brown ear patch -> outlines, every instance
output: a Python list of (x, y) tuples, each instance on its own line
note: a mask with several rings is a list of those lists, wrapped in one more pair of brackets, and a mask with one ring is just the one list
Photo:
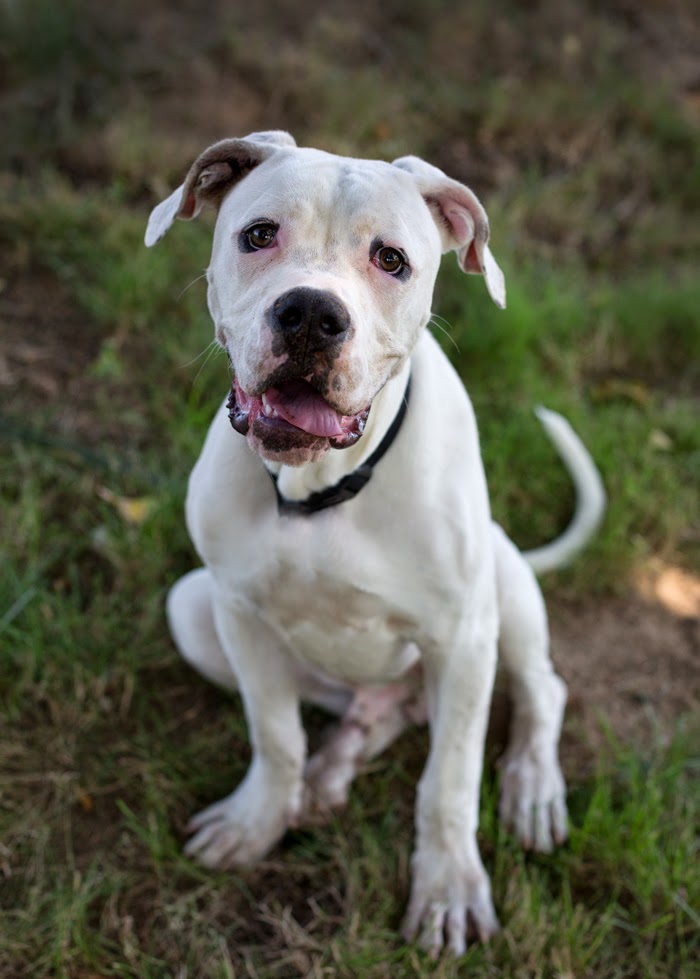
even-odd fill
[(284, 147), (293, 147), (295, 144), (291, 136), (283, 132), (257, 133), (245, 139), (225, 139), (211, 146), (202, 153), (190, 168), (182, 186), (154, 208), (150, 215), (144, 241), (149, 248), (160, 240), (172, 225), (175, 219), (189, 220), (197, 216), (204, 204), (218, 209), (231, 186), (237, 182), (270, 156)]
[[(223, 198), (232, 185), (256, 167), (270, 153), (266, 146), (261, 152), (250, 151), (254, 148), (237, 139), (228, 139), (215, 144), (204, 151), (191, 167), (185, 181), (185, 195), (180, 213), (181, 217), (193, 216), (204, 203), (218, 209)], [(185, 202), (189, 203), (189, 197), (193, 194), (196, 200), (195, 205), (185, 208)]]
[[(187, 204), (190, 197), (195, 197), (203, 203), (205, 202), (217, 208), (234, 178), (234, 168), (228, 160), (210, 164), (200, 171), (195, 183), (194, 192), (189, 191)], [(186, 217), (184, 203), (180, 215)]]

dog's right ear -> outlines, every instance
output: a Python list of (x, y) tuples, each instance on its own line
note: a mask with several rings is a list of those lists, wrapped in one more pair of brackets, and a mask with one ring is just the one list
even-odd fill
[(166, 233), (175, 219), (189, 220), (197, 216), (204, 204), (218, 208), (229, 189), (253, 169), (281, 148), (297, 146), (294, 139), (284, 131), (255, 132), (244, 138), (223, 140), (211, 146), (201, 154), (191, 167), (182, 185), (154, 208), (150, 215), (145, 236), (145, 245), (150, 247), (156, 244)]

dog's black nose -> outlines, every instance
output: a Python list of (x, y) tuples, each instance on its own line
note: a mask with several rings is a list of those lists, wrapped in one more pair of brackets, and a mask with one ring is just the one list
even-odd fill
[(335, 341), (342, 340), (342, 334), (346, 333), (350, 327), (350, 316), (344, 304), (329, 292), (306, 287), (297, 287), (280, 296), (273, 305), (271, 318), (273, 329), (288, 335), (290, 340), (297, 335), (309, 342), (319, 349)]

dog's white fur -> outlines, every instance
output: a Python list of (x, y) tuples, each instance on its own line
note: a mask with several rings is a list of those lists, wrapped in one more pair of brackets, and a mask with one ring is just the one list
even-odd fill
[[(497, 525), (492, 524), (473, 411), (462, 384), (426, 328), (441, 252), (455, 250), (463, 270), (482, 274), (494, 301), (505, 306), (504, 278), (489, 249), (487, 216), (471, 191), (414, 157), (388, 163), (347, 159), (296, 146), (289, 135), (272, 131), (218, 144), (203, 153), (180, 188), (153, 211), (146, 236), (148, 246), (160, 239), (176, 217), (192, 218), (206, 202), (219, 208), (208, 278), (210, 311), (241, 388), (258, 393), (286, 355), (275, 352), (267, 312), (278, 296), (301, 285), (336, 297), (348, 311), (352, 327), (327, 367), (324, 396), (340, 414), (351, 416), (372, 404), (364, 436), (342, 452), (322, 443), (282, 452), (250, 432), (246, 440), (232, 431), (224, 408), (217, 414), (191, 477), (187, 502), (187, 526), (205, 566), (176, 582), (167, 601), (171, 630), (182, 655), (208, 678), (242, 694), (254, 752), (249, 771), (235, 792), (193, 818), (187, 851), (208, 867), (229, 867), (260, 859), (291, 826), (343, 803), (355, 771), (411, 722), (430, 721), (430, 752), (418, 789), (412, 892), (403, 930), (437, 954), (445, 944), (457, 955), (465, 951), (468, 917), (485, 938), (498, 928), (487, 877), (475, 841), (484, 742), (498, 650), (514, 702), (511, 738), (503, 763), (500, 816), (525, 845), (545, 852), (566, 838), (565, 788), (557, 756), (566, 692), (550, 661), (544, 604), (530, 566)], [(573, 474), (584, 506), (566, 541), (535, 555), (539, 567), (562, 563), (584, 544), (599, 521), (605, 499), (592, 461), (564, 420), (547, 412), (543, 421)], [(275, 491), (265, 467), (276, 474), (281, 495), (300, 500), (356, 469), (379, 446), (403, 399), (410, 371), (411, 399), (401, 431), (366, 488), (351, 500), (308, 517), (279, 515)], [(298, 704), (303, 698), (323, 705), (343, 718), (333, 737), (308, 763)], [(399, 282), (372, 262), (369, 245), (377, 237), (410, 257), (411, 276)], [(246, 254), (237, 246), (241, 230), (263, 217), (280, 226), (274, 248)]]

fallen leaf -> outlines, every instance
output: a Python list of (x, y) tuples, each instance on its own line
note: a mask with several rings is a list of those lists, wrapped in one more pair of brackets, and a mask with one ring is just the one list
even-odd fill
[(79, 788), (77, 796), (77, 801), (80, 808), (86, 813), (91, 813), (94, 809), (94, 800), (88, 793)]
[(669, 435), (660, 429), (654, 429), (650, 432), (649, 439), (649, 443), (650, 447), (658, 451), (668, 452), (672, 450), (673, 446), (673, 442)]
[(609, 378), (594, 387), (591, 393), (594, 400), (601, 402), (617, 400), (626, 400), (645, 407), (649, 402), (651, 396), (649, 390), (642, 382), (615, 378)]
[(129, 524), (135, 526), (141, 526), (155, 507), (155, 498), (146, 496), (134, 498), (125, 497), (114, 493), (106, 487), (98, 486), (97, 495), (115, 508), (122, 518)]

